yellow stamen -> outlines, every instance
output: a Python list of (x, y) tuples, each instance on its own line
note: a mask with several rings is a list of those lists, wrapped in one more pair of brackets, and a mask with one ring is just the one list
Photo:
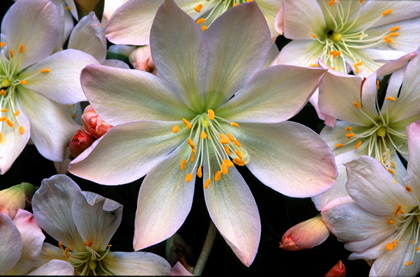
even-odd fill
[(355, 147), (355, 149), (357, 149), (361, 146), (362, 142), (363, 141), (358, 141)]
[(390, 219), (389, 222), (390, 224), (394, 224), (395, 223), (394, 220)]
[(204, 22), (206, 20), (204, 18), (200, 18), (195, 22), (198, 24), (200, 24)]
[(361, 107), (359, 103), (356, 102), (352, 104), (357, 108), (360, 109)]
[(14, 56), (14, 54), (13, 49), (12, 51), (10, 48), (9, 53), (10, 58), (13, 58)]
[(67, 10), (71, 10), (71, 7), (67, 6), (64, 8)]
[(203, 139), (207, 138), (207, 136), (206, 132), (202, 131), (200, 137)]
[(412, 264), (414, 262), (410, 260), (411, 261), (406, 262), (405, 265), (408, 266)]
[(384, 16), (389, 14), (392, 13), (393, 10), (391, 9), (389, 9), (385, 11), (381, 14)]
[(384, 40), (386, 43), (390, 43), (394, 41), (388, 36), (386, 36), (385, 35)]
[(86, 246), (91, 247), (93, 243), (91, 242), (93, 241), (85, 241), (84, 244)]
[(226, 134), (228, 138), (232, 143), (235, 139), (232, 135), (232, 134), (229, 133)]
[(190, 182), (193, 178), (193, 174), (189, 173), (188, 175), (187, 173), (185, 180), (186, 182)]
[(405, 185), (405, 189), (409, 192), (413, 192), (412, 191), (411, 187), (407, 185), (406, 187)]
[(354, 137), (354, 133), (350, 132), (352, 133), (347, 133), (345, 136), (348, 138), (346, 139), (351, 139), (349, 138)]
[(191, 148), (194, 148), (195, 146), (195, 145), (191, 138), (187, 138), (189, 139), (187, 140), (189, 145), (190, 145)]
[(5, 42), (0, 42), (0, 47), (3, 47), (7, 44)]
[(400, 26), (396, 26), (394, 27), (393, 27), (388, 31), (393, 32), (400, 29)]
[(387, 100), (396, 101), (396, 98), (390, 97), (386, 97), (385, 99)]
[(243, 158), (243, 156), (241, 152), (237, 150), (235, 152), (237, 156), (241, 159)]
[(196, 173), (199, 178), (202, 178), (202, 166), (199, 166), (197, 170), (197, 173)]
[(234, 161), (232, 162), (240, 166), (244, 166), (245, 164), (245, 163), (242, 159), (238, 158), (235, 158), (231, 161)]
[(1, 112), (7, 112), (9, 110), (7, 109), (1, 109)]
[(14, 127), (14, 125), (12, 121), (8, 119), (6, 119), (6, 124), (10, 127)]
[(209, 186), (211, 181), (212, 180), (208, 178), (208, 180), (207, 178), (204, 184), (204, 189), (207, 189)]
[(20, 110), (16, 110), (18, 111), (15, 111), (14, 115), (15, 117), (19, 115), (20, 114)]
[(19, 126), (19, 132), (20, 134), (24, 134), (25, 130), (26, 129), (22, 126)]
[(308, 66), (313, 67), (318, 67), (318, 64), (311, 64)]
[(318, 38), (316, 35), (310, 34), (310, 36), (316, 39)]
[(6, 91), (3, 89), (2, 90), (1, 88), (0, 93), (4, 98), (6, 95)]
[(19, 48), (18, 53), (22, 53), (24, 49), (24, 45), (19, 45)]
[(1, 132), (0, 134), (0, 142), (1, 144), (3, 140), (3, 136)]
[(221, 170), (224, 175), (227, 175), (228, 173), (228, 167), (226, 163), (223, 163), (221, 166)]
[(27, 83), (28, 82), (24, 80), (20, 80), (19, 83), (23, 85), (26, 85)]
[(390, 37), (394, 37), (399, 35), (399, 32), (394, 32), (387, 35)]
[(183, 123), (185, 124), (187, 129), (191, 129), (192, 125), (190, 122), (189, 122), (184, 118), (182, 118)]
[(232, 161), (225, 159), (222, 161), (229, 167), (233, 167), (234, 165)]
[(395, 171), (389, 168), (387, 168), (387, 171), (391, 173), (391, 174), (395, 174)]
[(341, 143), (337, 143), (336, 146), (338, 148), (343, 146), (343, 144)]
[(206, 31), (208, 27), (204, 25), (201, 27), (202, 32), (203, 31)]
[(184, 170), (185, 169), (186, 163), (187, 162), (186, 159), (184, 159), (181, 161), (180, 170)]
[(197, 12), (201, 12), (201, 10), (203, 6), (202, 4), (198, 4), (195, 8), (194, 6), (194, 10)]
[(210, 120), (213, 120), (215, 116), (215, 114), (213, 110), (212, 109), (208, 109), (208, 114), (207, 115)]
[(352, 127), (350, 126), (346, 128), (345, 131), (349, 131), (352, 130)]
[(392, 244), (388, 242), (386, 246), (386, 250), (391, 251), (393, 249), (393, 245)]
[(172, 132), (174, 133), (176, 133), (180, 130), (179, 126), (175, 126), (172, 128)]
[(376, 90), (379, 90), (380, 86), (380, 81), (378, 80), (376, 80)]
[(241, 143), (240, 145), (239, 141), (235, 140), (233, 142), (236, 146), (241, 147)]
[(223, 134), (219, 134), (220, 140), (218, 141), (222, 144), (228, 144), (229, 142), (228, 138), (224, 135)]
[(0, 123), (2, 121), (6, 121), (7, 119), (7, 117), (5, 116), (1, 117), (0, 118)]
[(46, 68), (39, 71), (42, 73), (48, 73), (52, 70)]
[(391, 167), (396, 168), (396, 166), (394, 162), (390, 162)]
[(230, 155), (230, 151), (228, 145), (224, 145), (224, 149), (227, 155)]
[(221, 178), (221, 171), (217, 171), (215, 175), (215, 181), (219, 181)]
[(194, 147), (192, 150), (194, 154), (191, 155), (190, 160), (191, 164), (195, 159), (195, 156), (196, 150)]
[(239, 124), (235, 123), (236, 122), (231, 122), (230, 125), (234, 127), (239, 127)]
[(337, 0), (332, 0), (327, 4), (330, 6), (332, 6), (336, 1)]

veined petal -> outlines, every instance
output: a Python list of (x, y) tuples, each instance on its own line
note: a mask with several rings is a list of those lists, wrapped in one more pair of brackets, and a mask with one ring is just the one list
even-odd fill
[(33, 214), (25, 210), (19, 210), (13, 220), (21, 235), (22, 239), (22, 250), (21, 255), (19, 261), (15, 265), (7, 274), (14, 275), (24, 275), (32, 268), (39, 257), (41, 252), (43, 243), (45, 236), (35, 220)]
[(320, 68), (316, 69), (285, 65), (278, 65), (269, 67), (259, 72), (230, 100), (216, 110), (217, 115), (229, 120), (237, 122), (261, 122), (268, 123), (281, 122), (286, 120), (298, 113), (307, 102), (321, 80), (323, 75), (326, 71)]
[(27, 89), (19, 88), (20, 100), (23, 112), (29, 119), (31, 127), (30, 131), (32, 140), (40, 153), (46, 158), (53, 161), (63, 161), (64, 157), (64, 151), (67, 146), (71, 138), (79, 127), (73, 120), (71, 117), (69, 108), (65, 105), (59, 104), (41, 95)]
[(93, 243), (91, 244), (92, 249), (99, 251), (105, 250), (115, 232), (118, 228), (121, 222), (122, 216), (122, 205), (112, 200), (95, 193), (85, 191), (83, 192), (79, 191), (75, 193), (72, 206), (72, 212), (75, 224), (80, 235), (84, 242), (88, 241)]
[(51, 261), (34, 270), (27, 274), (25, 275), (34, 276), (38, 276), (53, 275), (57, 276), (62, 275), (74, 275), (74, 267), (69, 263), (65, 261), (59, 260), (51, 260)]
[(99, 62), (103, 62), (105, 60), (107, 52), (107, 44), (103, 29), (99, 21), (94, 12), (90, 12), (87, 16), (83, 17), (74, 28), (70, 36), (68, 44), (68, 48), (73, 49), (77, 49), (89, 54), (96, 58)]
[[(112, 127), (103, 137), (102, 137), (95, 142), (70, 163), (69, 171), (74, 174), (81, 177), (98, 183), (111, 185), (128, 183), (138, 179), (148, 173), (153, 167), (161, 162), (178, 146), (186, 139), (187, 135), (186, 127), (175, 134), (170, 129), (179, 122), (140, 121), (136, 121)], [(124, 174), (119, 174), (119, 172), (124, 172)]]
[[(8, 127), (2, 121), (2, 128), (0, 128), (0, 174), (3, 174), (7, 172), (13, 164), (16, 159), (21, 153), (29, 140), (31, 131), (30, 124), (27, 117), (23, 111), (16, 117), (20, 126)], [(20, 111), (21, 107), (20, 103), (17, 103)]]
[(146, 276), (160, 275), (162, 276), (169, 275), (171, 268), (170, 264), (163, 258), (155, 254), (147, 252), (111, 252), (104, 258), (102, 262), (104, 266), (110, 270), (113, 274), (118, 275), (148, 275)]
[(56, 7), (51, 1), (43, 0), (38, 1), (24, 0), (15, 3), (10, 8), (3, 19), (1, 27), (2, 33), (7, 38), (6, 43), (8, 49), (13, 51), (18, 61), (18, 68), (22, 69), (43, 59), (52, 53), (59, 37), (59, 32), (57, 23), (59, 20)]
[(271, 38), (267, 23), (256, 2), (238, 5), (229, 9), (216, 19), (206, 31), (205, 36), (208, 42), (209, 56), (206, 75), (205, 98), (207, 107), (216, 107), (227, 100), (241, 88), (250, 76), (261, 70), (267, 60), (271, 45)]
[(36, 264), (34, 264), (34, 267), (39, 267), (51, 261), (56, 259), (64, 261), (67, 261), (67, 257), (65, 255), (65, 251), (57, 246), (55, 246), (49, 243), (45, 242), (44, 241), (41, 253), (38, 259)]
[(158, 8), (163, 2), (163, 0), (150, 1), (144, 0), (131, 0), (119, 7), (112, 15), (105, 28), (105, 34), (108, 40), (116, 44), (141, 45), (149, 44), (149, 36), (151, 27)]
[(348, 181), (346, 185), (348, 193), (356, 202), (360, 206), (367, 211), (375, 215), (392, 215), (397, 207), (397, 206), (401, 205), (403, 212), (410, 212), (413, 207), (417, 206), (417, 201), (404, 187), (399, 184), (394, 182), (393, 176), (383, 166), (383, 165), (373, 158), (367, 156), (363, 156), (346, 164), (347, 170)]
[(185, 182), (185, 176), (184, 172), (180, 170), (181, 157), (187, 154), (189, 147), (185, 139), (184, 143), (158, 164), (149, 172), (141, 185), (138, 198), (135, 222), (134, 249), (138, 250), (160, 242), (172, 236), (182, 225), (191, 209), (194, 191), (195, 177), (189, 182)]
[[(323, 49), (323, 45), (315, 40), (309, 39), (307, 40), (295, 40), (291, 41), (284, 46), (281, 50), (279, 54), (275, 59), (273, 63), (276, 64), (287, 64), (301, 66), (312, 66), (317, 67), (319, 58), (322, 56)], [(337, 70), (340, 68), (336, 68)]]
[(408, 145), (408, 150), (407, 173), (405, 181), (404, 179), (404, 184), (409, 185), (413, 189), (413, 193), (419, 200), (420, 194), (420, 151), (420, 122), (416, 122), (411, 124), (407, 127)]
[(16, 226), (8, 215), (4, 213), (0, 213), (0, 231), (2, 238), (0, 241), (0, 264), (2, 265), (0, 268), (0, 274), (4, 275), (14, 266), (19, 259), (21, 255), (22, 245), (22, 238), (19, 231)]
[[(257, 206), (254, 198), (248, 186), (243, 178), (235, 167), (231, 167), (228, 174), (223, 176), (219, 181), (211, 183), (208, 188), (204, 190), (205, 201), (211, 218), (217, 228), (228, 244), (236, 255), (244, 265), (250, 266), (254, 260), (260, 242), (261, 228), (260, 218)], [(204, 170), (204, 179), (212, 178), (212, 176), (208, 176), (207, 170)]]
[(82, 101), (86, 101), (86, 97), (83, 93), (80, 83), (80, 75), (81, 71), (86, 65), (99, 63), (98, 61), (90, 55), (78, 50), (70, 49), (65, 49), (67, 50), (60, 51), (52, 55), (32, 66), (22, 73), (19, 77), (27, 82), (25, 88), (32, 90), (58, 103), (65, 104), (74, 104)]
[(89, 65), (82, 71), (81, 80), (84, 91), (91, 104), (104, 121), (114, 126), (123, 123), (136, 120), (178, 120), (189, 115), (190, 112), (180, 98), (175, 95), (172, 88), (159, 78), (149, 73), (138, 70), (116, 68), (99, 65)]
[(178, 94), (188, 107), (196, 111), (201, 111), (203, 108), (203, 84), (206, 77), (208, 47), (202, 31), (194, 20), (177, 6), (173, 1), (165, 1), (158, 10), (154, 23), (151, 30), (151, 37), (150, 44), (153, 60), (163, 79), (167, 81), (174, 91)]
[(335, 181), (337, 174), (334, 157), (326, 143), (322, 140), (320, 136), (310, 129), (298, 123), (285, 121), (287, 122), (272, 124), (261, 123), (257, 124), (251, 123), (242, 123), (238, 129), (232, 130), (232, 133), (248, 152), (251, 160), (247, 165), (250, 170), (261, 182), (279, 192), (288, 196), (295, 197), (311, 197), (319, 194), (325, 191), (331, 187)]
[(256, 0), (256, 1), (264, 16), (267, 21), (270, 31), (272, 39), (273, 38), (277, 37), (279, 34), (275, 27), (275, 18), (279, 10), (281, 5), (281, 1), (277, 0)]
[(83, 241), (79, 234), (73, 219), (72, 210), (72, 204), (75, 193), (81, 192), (79, 186), (73, 181), (65, 175), (55, 175), (48, 179), (44, 179), (41, 184), (41, 187), (37, 190), (32, 199), (32, 204), (34, 216), (40, 227), (56, 240), (63, 243), (63, 245), (68, 247), (71, 246), (77, 251), (79, 246), (83, 246)]

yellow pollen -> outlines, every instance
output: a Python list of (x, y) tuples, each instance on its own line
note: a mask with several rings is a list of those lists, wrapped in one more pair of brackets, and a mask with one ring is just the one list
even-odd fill
[(237, 150), (235, 152), (237, 156), (241, 159), (243, 158), (243, 156), (241, 152)]
[(24, 80), (20, 80), (19, 83), (23, 85), (26, 85), (27, 83), (28, 82)]
[(204, 25), (201, 27), (202, 32), (203, 31), (206, 31), (208, 27)]
[(387, 35), (390, 37), (394, 37), (399, 35), (399, 32), (394, 32)]
[(207, 138), (207, 135), (205, 131), (202, 131), (200, 137), (203, 139)]
[(357, 149), (361, 146), (362, 142), (363, 141), (358, 141), (355, 147), (355, 149)]
[(61, 241), (59, 241), (58, 244), (59, 248), (62, 249), (63, 249), (63, 245)]
[(399, 204), (394, 212), (394, 216), (397, 217), (399, 212), (403, 213), (401, 210), (402, 206), (400, 205)]
[(76, 113), (74, 113), (70, 116), (74, 119), (76, 117)]
[(228, 145), (224, 145), (224, 149), (227, 155), (230, 155), (230, 151)]
[(349, 131), (352, 130), (352, 127), (350, 126), (346, 128), (345, 131)]
[(233, 167), (234, 165), (232, 161), (225, 159), (222, 161), (229, 167)]
[(406, 262), (405, 265), (408, 266), (412, 264), (414, 262), (410, 260), (411, 261)]
[(18, 111), (15, 111), (14, 115), (15, 117), (19, 115), (20, 114), (20, 110), (16, 110)]
[(240, 4), (237, 3), (235, 3), (231, 6), (234, 7), (238, 5)]
[(235, 140), (233, 142), (236, 146), (241, 147), (241, 143), (240, 145), (239, 141)]
[(363, 64), (363, 62), (357, 62), (359, 63), (355, 63), (354, 65), (356, 73), (359, 73), (360, 71), (359, 65), (360, 66), (364, 65)]
[(190, 160), (191, 164), (195, 159), (195, 154), (196, 150), (194, 147), (192, 150), (194, 154), (191, 155)]
[(71, 7), (67, 6), (64, 8), (67, 10), (71, 10)]
[(398, 240), (397, 239), (393, 241), (393, 246), (396, 247), (397, 245)]
[(222, 144), (228, 144), (229, 142), (228, 138), (224, 135), (223, 134), (219, 134), (220, 140), (218, 141)]
[(390, 162), (391, 167), (396, 168), (396, 166), (394, 162)]
[(333, 50), (331, 52), (330, 50), (330, 55), (334, 56), (332, 57), (335, 58), (340, 55), (341, 55), (341, 51), (337, 51)]
[(86, 246), (91, 247), (93, 243), (91, 242), (93, 241), (85, 241), (84, 244)]
[(408, 192), (412, 192), (412, 190), (410, 186), (405, 186), (405, 188)]
[(19, 48), (18, 53), (23, 53), (24, 47), (24, 45), (19, 45)]
[(174, 133), (176, 133), (180, 130), (179, 126), (175, 126), (172, 128), (172, 132)]
[(309, 35), (316, 39), (319, 38), (315, 35), (311, 34)]
[(396, 98), (390, 97), (386, 97), (385, 99), (387, 100), (396, 101)]
[(386, 43), (390, 43), (394, 41), (388, 36), (386, 36), (385, 35), (384, 40)]
[(1, 132), (0, 134), (0, 142), (1, 144), (3, 140), (3, 136)]
[(400, 26), (396, 26), (394, 27), (393, 27), (388, 31), (393, 32), (400, 29)]
[(391, 173), (391, 174), (395, 174), (395, 171), (389, 168), (387, 168), (387, 171)]
[(52, 70), (46, 68), (39, 71), (42, 73), (48, 73)]
[(0, 93), (4, 98), (6, 95), (6, 91), (3, 89), (2, 90), (1, 88)]
[(384, 16), (389, 14), (392, 13), (393, 10), (391, 9), (389, 9), (385, 11), (381, 14)]
[(354, 137), (354, 133), (350, 132), (352, 133), (347, 133), (345, 136), (349, 139), (352, 137)]
[(207, 115), (210, 120), (213, 120), (215, 118), (215, 114), (213, 110), (212, 109), (208, 109), (208, 114)]
[(185, 124), (187, 129), (191, 129), (192, 125), (190, 122), (189, 122), (184, 118), (182, 118), (183, 123)]
[(193, 9), (197, 12), (201, 12), (201, 10), (203, 6), (202, 4), (199, 4)]
[(390, 219), (389, 222), (390, 224), (394, 224), (395, 223), (394, 220)]
[(189, 173), (188, 175), (187, 173), (185, 180), (186, 182), (190, 182), (193, 178), (193, 174)]
[(361, 0), (359, 1), (361, 5), (362, 4), (364, 3), (364, 0)]
[(13, 58), (14, 56), (14, 54), (13, 49), (12, 51), (10, 48), (9, 53), (10, 58)]
[(204, 184), (204, 189), (207, 189), (209, 187), (211, 180), (209, 177), (208, 180), (207, 178)]
[(352, 104), (357, 108), (360, 109), (361, 107), (359, 103), (356, 102)]
[(199, 178), (202, 178), (202, 166), (199, 166), (197, 170), (197, 173), (196, 173)]
[(200, 24), (204, 22), (206, 20), (204, 18), (200, 18), (195, 22), (198, 24)]
[(392, 244), (388, 242), (386, 246), (386, 250), (391, 251), (393, 249), (393, 245)]
[(234, 127), (239, 127), (239, 124), (235, 123), (236, 122), (231, 122), (230, 125)]
[(313, 67), (318, 67), (318, 64), (311, 64), (308, 66)]
[(221, 178), (221, 171), (217, 171), (215, 175), (215, 181), (219, 181)]
[(1, 112), (7, 112), (9, 110), (7, 109), (1, 109)]
[(26, 129), (22, 126), (19, 126), (19, 132), (20, 134), (24, 134), (25, 130)]
[(327, 4), (330, 6), (332, 6), (336, 1), (337, 0), (332, 0)]
[(232, 135), (232, 134), (229, 133), (226, 134), (228, 138), (232, 143), (235, 139)]
[(379, 90), (380, 86), (380, 81), (378, 80), (376, 80), (376, 90)]
[(6, 121), (7, 119), (7, 117), (5, 116), (1, 117), (0, 118), (0, 123), (2, 121)]
[(242, 159), (238, 158), (235, 158), (231, 161), (234, 161), (232, 162), (240, 166), (244, 166), (245, 164), (245, 163)]
[(185, 169), (186, 163), (187, 162), (186, 159), (184, 159), (181, 161), (180, 170), (184, 170)]
[(7, 44), (5, 42), (0, 42), (0, 47), (3, 47)]
[(6, 118), (6, 124), (10, 127), (14, 127), (14, 125), (12, 121)]
[(224, 175), (227, 175), (228, 173), (228, 167), (226, 163), (223, 163), (221, 166), (221, 170)]
[(336, 146), (338, 148), (343, 146), (343, 144), (341, 143), (337, 143)]
[(192, 149), (193, 147), (194, 149), (195, 145), (194, 142), (190, 139), (192, 138), (188, 138), (188, 143)]

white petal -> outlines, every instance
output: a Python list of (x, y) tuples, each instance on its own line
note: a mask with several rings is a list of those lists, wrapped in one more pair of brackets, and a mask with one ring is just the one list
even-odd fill
[(191, 209), (194, 191), (195, 176), (189, 183), (184, 180), (188, 172), (180, 171), (180, 164), (182, 159), (187, 157), (187, 154), (190, 149), (185, 140), (184, 143), (158, 164), (148, 173), (141, 186), (138, 198), (135, 222), (134, 249), (136, 250), (144, 248), (162, 241), (170, 237), (180, 228)]
[(420, 197), (420, 153), (420, 122), (410, 124), (407, 128), (408, 144), (408, 153), (407, 173), (405, 181), (404, 179), (404, 184), (409, 185), (412, 189), (415, 196), (419, 199)]
[(136, 121), (129, 123), (115, 126), (108, 131), (104, 136), (99, 139), (70, 163), (69, 171), (74, 174), (81, 177), (98, 183), (111, 185), (129, 183), (142, 177), (150, 171), (153, 167), (161, 162), (178, 146), (186, 139), (187, 133), (186, 127), (175, 134), (171, 130), (172, 127), (184, 123), (172, 122), (146, 121)]
[(274, 61), (274, 64), (285, 64), (302, 66), (306, 66), (317, 65), (318, 61), (322, 54), (323, 50), (323, 45), (316, 40), (293, 40), (285, 45), (281, 50), (279, 54)]
[(334, 158), (329, 148), (321, 138), (321, 137), (309, 128), (294, 122), (281, 122), (283, 123), (272, 124), (258, 123), (260, 124), (246, 123), (242, 123), (240, 127), (236, 129), (232, 128), (231, 132), (248, 152), (251, 159), (247, 166), (250, 170), (261, 182), (279, 192), (288, 196), (295, 197), (312, 197), (325, 191), (332, 186), (335, 181), (337, 173)]
[(62, 275), (74, 275), (74, 267), (69, 263), (65, 261), (59, 260), (51, 260), (51, 261), (36, 269), (27, 274), (27, 275), (32, 276), (55, 275), (53, 276)]
[(44, 179), (41, 184), (41, 187), (37, 190), (32, 199), (32, 204), (34, 216), (40, 227), (56, 240), (62, 242), (64, 246), (71, 247), (77, 251), (80, 247), (84, 248), (83, 241), (79, 234), (73, 219), (72, 210), (72, 204), (74, 195), (80, 191), (79, 186), (66, 175), (55, 175), (48, 179)]
[(0, 274), (4, 275), (14, 266), (19, 259), (21, 255), (22, 243), (22, 239), (19, 231), (13, 222), (8, 215), (4, 213), (0, 213), (0, 231), (1, 235), (0, 244), (0, 264), (2, 265), (0, 268)]

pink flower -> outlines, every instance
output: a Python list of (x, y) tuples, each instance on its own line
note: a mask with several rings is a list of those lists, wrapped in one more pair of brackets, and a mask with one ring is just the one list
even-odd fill
[(75, 135), (71, 139), (69, 147), (71, 156), (75, 158), (76, 157), (91, 145), (94, 141), (94, 139), (87, 133), (82, 130), (77, 130)]
[(113, 127), (109, 124), (102, 120), (89, 104), (84, 110), (84, 112), (82, 116), (81, 117), (83, 125), (84, 131), (90, 135), (95, 139), (97, 139), (104, 135), (107, 131)]

